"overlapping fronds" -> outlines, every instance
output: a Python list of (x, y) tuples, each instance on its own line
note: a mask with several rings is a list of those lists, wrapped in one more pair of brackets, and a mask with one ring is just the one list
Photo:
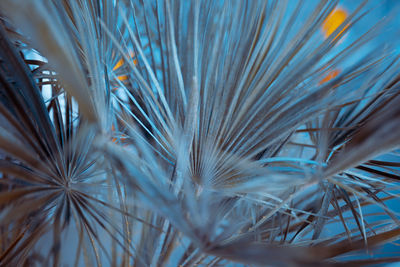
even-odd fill
[(217, 266), (233, 264), (271, 266), (301, 266), (346, 264), (361, 265), (400, 261), (400, 257), (374, 248), (395, 243), (400, 237), (400, 216), (395, 206), (399, 204), (400, 156), (400, 63), (396, 48), (399, 40), (386, 30), (394, 25), (391, 15), (375, 21), (371, 15), (377, 6), (366, 1), (348, 6), (337, 1), (193, 0), (78, 0), (2, 0), (0, 7), (0, 266)]

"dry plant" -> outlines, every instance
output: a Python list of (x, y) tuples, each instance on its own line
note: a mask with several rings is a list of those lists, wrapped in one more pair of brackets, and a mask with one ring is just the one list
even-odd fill
[(219, 266), (240, 264), (247, 266), (298, 266), (361, 265), (400, 261), (399, 250), (392, 256), (376, 246), (395, 244), (400, 237), (399, 197), (400, 137), (400, 63), (395, 47), (399, 36), (388, 34), (391, 16), (375, 21), (368, 18), (372, 10), (367, 2), (359, 2), (354, 11), (337, 5), (337, 1), (193, 0), (1, 0), (0, 9), (0, 266)]

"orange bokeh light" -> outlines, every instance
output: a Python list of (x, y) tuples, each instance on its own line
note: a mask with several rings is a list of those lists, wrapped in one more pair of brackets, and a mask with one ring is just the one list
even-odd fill
[(340, 74), (340, 70), (336, 69), (331, 71), (319, 82), (319, 85), (321, 85), (333, 79), (339, 75)]
[[(118, 69), (123, 66), (125, 62), (124, 58), (121, 58), (116, 64), (113, 68), (113, 72), (114, 71)], [(126, 75), (122, 75), (117, 77), (120, 81), (124, 81), (128, 79), (128, 76)], [(134, 65), (137, 65), (137, 59), (133, 59), (134, 55), (135, 55), (134, 52), (130, 52), (130, 56), (133, 60)]]
[[(327, 16), (322, 25), (322, 30), (325, 38), (328, 38), (337, 28), (341, 26), (341, 24), (345, 21), (348, 16), (348, 12), (342, 8), (338, 7), (337, 7)], [(338, 34), (339, 36), (347, 27), (347, 26)]]

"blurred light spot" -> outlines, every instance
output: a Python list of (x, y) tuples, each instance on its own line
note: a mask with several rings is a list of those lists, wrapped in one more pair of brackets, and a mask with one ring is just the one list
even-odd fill
[(328, 82), (336, 77), (340, 74), (340, 70), (336, 69), (331, 71), (319, 82), (319, 85), (321, 85), (327, 82)]
[[(115, 71), (123, 66), (125, 62), (124, 58), (121, 58), (116, 64), (113, 68), (113, 71)], [(128, 79), (128, 76), (126, 75), (122, 75), (117, 77), (120, 81), (124, 81)], [(134, 60), (133, 61), (134, 65), (137, 65), (137, 59), (133, 59), (134, 55), (135, 55), (133, 51), (131, 51), (130, 54), (130, 58)]]
[(114, 136), (111, 141), (114, 143), (118, 143), (125, 144), (128, 138), (127, 139), (127, 135), (123, 134), (119, 134), (121, 135), (117, 138), (116, 136), (115, 138), (116, 131), (116, 129), (113, 123), (111, 126), (112, 135), (113, 134)]
[(121, 67), (124, 63), (124, 59), (122, 57), (113, 68), (113, 72), (114, 71)]
[[(338, 7), (337, 7), (327, 16), (322, 25), (322, 30), (325, 38), (328, 38), (346, 19), (348, 15), (348, 12), (342, 8)], [(343, 28), (343, 30), (337, 35), (340, 35), (347, 27), (347, 26)]]

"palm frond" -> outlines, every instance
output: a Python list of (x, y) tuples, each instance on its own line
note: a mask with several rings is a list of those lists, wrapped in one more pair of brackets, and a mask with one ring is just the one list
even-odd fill
[[(0, 6), (0, 265), (143, 266), (217, 266), (237, 263), (245, 265), (297, 265), (302, 266), (346, 264), (360, 265), (393, 262), (399, 259), (376, 251), (375, 258), (368, 258), (368, 251), (382, 244), (389, 244), (399, 239), (399, 215), (394, 208), (398, 201), (399, 173), (399, 73), (398, 40), (386, 34), (386, 29), (396, 23), (389, 16), (380, 20), (372, 19), (376, 5), (363, 1), (356, 5), (334, 1), (213, 1), (141, 0), (61, 1), (3, 0)], [(338, 22), (333, 23), (335, 12), (340, 12)]]

